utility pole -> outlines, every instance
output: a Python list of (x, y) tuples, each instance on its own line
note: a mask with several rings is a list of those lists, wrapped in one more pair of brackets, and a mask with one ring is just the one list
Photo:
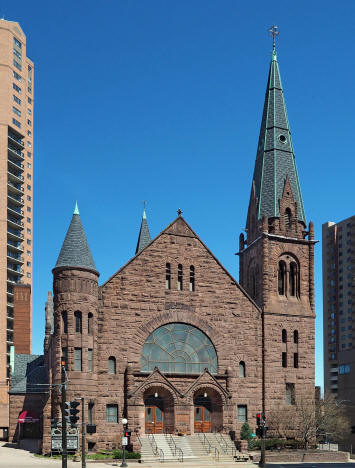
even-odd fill
[(62, 416), (62, 468), (67, 468), (67, 423), (65, 411), (66, 405), (66, 374), (65, 367), (66, 363), (62, 359), (61, 366), (61, 382), (62, 400), (61, 404)]
[(85, 408), (84, 397), (81, 398), (82, 406), (82, 458), (82, 468), (86, 468), (85, 449), (85, 415), (84, 410)]

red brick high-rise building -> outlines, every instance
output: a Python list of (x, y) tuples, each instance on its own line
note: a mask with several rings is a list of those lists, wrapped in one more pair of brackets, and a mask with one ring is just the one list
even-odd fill
[[(97, 433), (87, 436), (88, 448), (95, 449), (119, 446), (122, 431), (121, 418), (127, 417), (132, 442), (137, 449), (147, 433), (177, 433), (192, 434), (219, 431), (239, 435), (242, 424), (247, 421), (254, 427), (255, 414), (263, 408), (267, 414), (274, 408), (292, 407), (298, 395), (314, 396), (314, 335), (313, 228), (311, 222), (306, 232), (306, 224), (276, 56), (274, 50), (270, 68), (247, 222), (247, 237), (240, 235), (240, 285), (227, 271), (179, 213), (177, 218), (152, 241), (144, 213), (136, 252), (130, 261), (99, 286), (99, 274), (92, 257), (77, 207), (75, 210), (53, 273), (54, 308), (47, 307), (45, 349), (45, 364), (50, 384), (59, 384), (61, 357), (66, 357), (68, 378), (67, 399), (85, 396), (88, 421), (97, 424)], [(53, 390), (44, 408), (44, 451), (49, 451), (50, 418), (60, 417), (60, 395)], [(13, 390), (12, 396), (14, 403), (18, 397)], [(13, 424), (11, 435), (16, 432)]]

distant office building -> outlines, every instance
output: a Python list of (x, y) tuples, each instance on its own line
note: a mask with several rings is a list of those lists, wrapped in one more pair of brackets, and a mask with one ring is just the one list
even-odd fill
[(322, 231), (323, 285), (324, 348), (324, 385), (325, 391), (333, 395), (338, 401), (347, 406), (347, 413), (351, 415), (353, 428), (353, 437), (355, 442), (355, 310), (355, 215), (338, 223), (330, 222), (323, 224)]
[(0, 195), (0, 362), (0, 437), (7, 432), (8, 424), (8, 386), (10, 359), (10, 347), (14, 344), (20, 353), (31, 353), (31, 332), (32, 314), (31, 310), (33, 215), (32, 211), (33, 203), (33, 91), (34, 63), (26, 55), (26, 37), (18, 23), (1, 19), (0, 24)]

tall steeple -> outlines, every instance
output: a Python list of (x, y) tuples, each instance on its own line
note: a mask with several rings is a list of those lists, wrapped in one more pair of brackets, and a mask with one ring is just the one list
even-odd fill
[(97, 272), (96, 268), (88, 243), (81, 220), (77, 203), (76, 203), (72, 219), (67, 232), (54, 269), (60, 268), (77, 267), (86, 269)]
[(278, 218), (284, 214), (280, 212), (280, 201), (283, 196), (285, 185), (288, 178), (295, 208), (295, 218), (306, 226), (306, 220), (296, 165), (290, 128), (287, 113), (274, 40), (271, 60), (267, 84), (255, 166), (253, 178), (252, 196), (256, 204), (256, 219), (260, 220), (265, 216), (269, 218)]
[(144, 206), (141, 224), (137, 245), (135, 253), (136, 254), (140, 252), (143, 249), (150, 243), (151, 239), (151, 238), (147, 221), (146, 215), (145, 206)]

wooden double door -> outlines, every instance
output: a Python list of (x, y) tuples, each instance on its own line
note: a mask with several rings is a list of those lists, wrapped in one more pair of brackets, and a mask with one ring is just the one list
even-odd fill
[(164, 410), (163, 405), (160, 404), (156, 405), (150, 404), (145, 406), (145, 432), (146, 434), (150, 433), (155, 434), (163, 433), (164, 429)]
[(211, 400), (207, 397), (196, 397), (194, 400), (194, 432), (197, 433), (211, 432)]

